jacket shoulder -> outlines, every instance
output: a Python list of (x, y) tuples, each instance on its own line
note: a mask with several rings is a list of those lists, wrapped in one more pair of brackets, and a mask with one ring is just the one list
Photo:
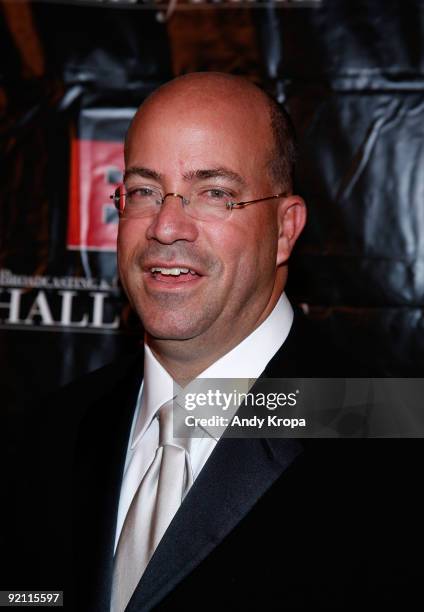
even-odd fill
[(269, 363), (265, 372), (265, 377), (340, 378), (371, 377), (379, 375), (372, 371), (351, 354), (349, 346), (340, 346), (322, 325), (317, 321), (307, 316), (299, 307), (295, 307), (293, 323), (288, 336), (280, 349)]
[(143, 351), (140, 350), (135, 353), (122, 356), (112, 362), (79, 377), (62, 387), (41, 397), (38, 403), (41, 405), (49, 406), (59, 403), (62, 407), (72, 402), (75, 406), (75, 401), (84, 405), (89, 404), (103, 396), (108, 395), (116, 385), (120, 383), (125, 377), (139, 371), (141, 376), (143, 371)]

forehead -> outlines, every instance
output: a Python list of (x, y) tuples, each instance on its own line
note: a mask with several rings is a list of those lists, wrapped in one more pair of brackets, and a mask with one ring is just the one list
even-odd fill
[(147, 166), (163, 174), (167, 174), (171, 171), (185, 173), (204, 167), (226, 166), (240, 174), (248, 175), (262, 167), (269, 161), (269, 153), (273, 143), (268, 112), (266, 105), (249, 104), (249, 99), (231, 100), (210, 96), (199, 96), (195, 99), (180, 97), (175, 99), (169, 96), (146, 105), (137, 114), (132, 124), (127, 143), (126, 158), (126, 168), (134, 165)]

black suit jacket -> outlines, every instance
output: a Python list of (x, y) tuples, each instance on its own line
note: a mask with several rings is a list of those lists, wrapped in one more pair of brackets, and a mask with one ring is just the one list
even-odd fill
[[(379, 610), (394, 602), (406, 610), (421, 593), (422, 563), (423, 507), (421, 496), (422, 474), (422, 440), (353, 440), (221, 439), (217, 445), (166, 532), (126, 609), (130, 612), (156, 610), (270, 610), (359, 609), (368, 604)], [(25, 420), (22, 430), (27, 448), (18, 478), (19, 486), (25, 493), (13, 512), (15, 559), (10, 586), (23, 589), (64, 589), (65, 610), (106, 612), (109, 608), (115, 530), (121, 480), (131, 422), (143, 370), (142, 352), (91, 374), (67, 388)], [(288, 338), (262, 375), (268, 377), (364, 375), (349, 364), (346, 355), (334, 354), (320, 339), (312, 338), (305, 322), (297, 318)]]

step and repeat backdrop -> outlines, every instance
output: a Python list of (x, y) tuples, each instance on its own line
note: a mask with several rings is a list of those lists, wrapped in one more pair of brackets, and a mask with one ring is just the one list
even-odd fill
[(307, 200), (309, 224), (297, 247), (290, 269), (288, 294), (325, 333), (329, 343), (347, 347), (354, 357), (382, 376), (423, 376), (424, 365), (424, 1), (298, 0), (285, 1), (175, 0), (165, 3), (148, 0), (1, 0), (0, 5), (0, 213), (1, 235), (0, 264), (0, 361), (2, 402), (29, 401), (37, 394), (45, 393), (136, 348), (142, 340), (142, 331), (121, 290), (116, 268), (117, 217), (109, 197), (123, 175), (123, 138), (134, 111), (150, 92), (174, 76), (197, 70), (217, 70), (246, 76), (269, 90), (290, 111), (298, 132), (300, 152), (296, 190)]

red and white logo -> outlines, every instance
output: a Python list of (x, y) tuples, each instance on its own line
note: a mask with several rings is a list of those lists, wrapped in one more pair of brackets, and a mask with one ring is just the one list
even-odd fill
[(118, 184), (122, 182), (123, 172), (123, 143), (114, 141), (90, 140), (71, 138), (71, 159), (69, 213), (67, 243), (68, 249), (104, 251), (116, 251), (116, 244), (118, 221), (118, 215), (113, 202), (110, 198)]

